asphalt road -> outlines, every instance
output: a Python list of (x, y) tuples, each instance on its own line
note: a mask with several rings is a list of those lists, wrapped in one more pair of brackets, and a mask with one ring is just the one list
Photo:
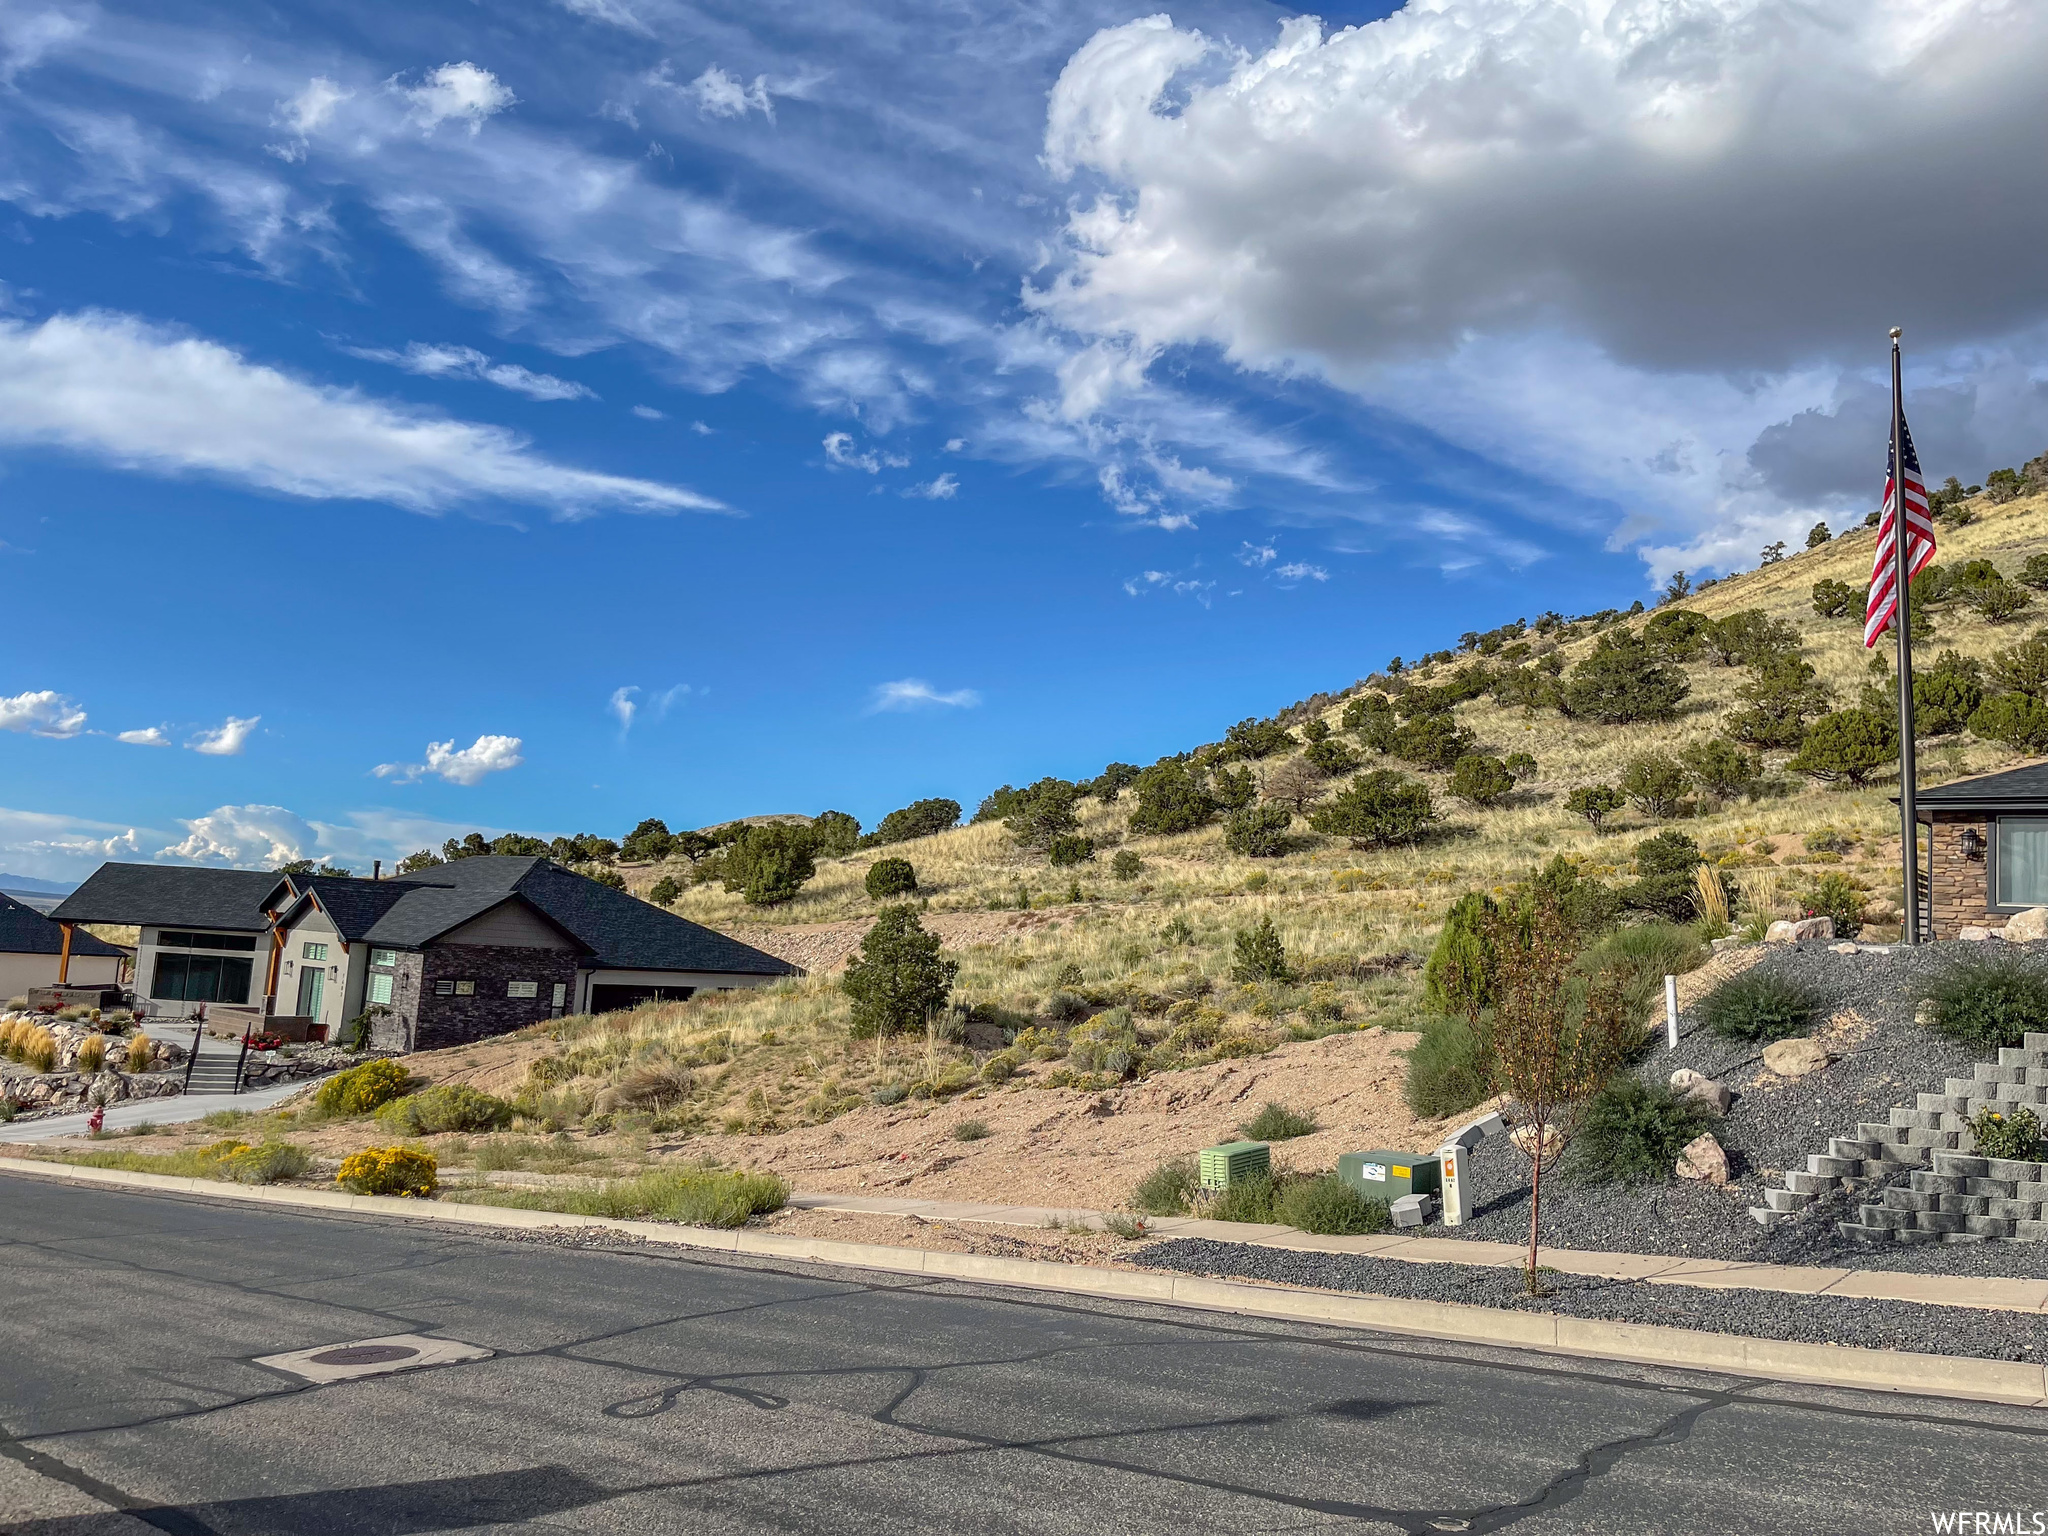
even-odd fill
[[(19, 1536), (485, 1532), (1266, 1532), (1287, 1530), (1740, 1533), (1925, 1533), (1931, 1510), (2048, 1510), (2048, 1413), (1817, 1389), (946, 1283), (624, 1248), (588, 1248), (0, 1176), (0, 1530)], [(405, 1332), (457, 1339), (496, 1351), (489, 1359), (319, 1386), (252, 1363), (256, 1356)]]

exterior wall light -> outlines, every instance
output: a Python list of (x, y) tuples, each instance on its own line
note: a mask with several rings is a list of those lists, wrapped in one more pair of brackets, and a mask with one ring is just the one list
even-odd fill
[(1959, 840), (1961, 851), (1966, 859), (1974, 861), (1983, 859), (1986, 851), (1986, 840), (1976, 826), (1968, 826), (1962, 832)]

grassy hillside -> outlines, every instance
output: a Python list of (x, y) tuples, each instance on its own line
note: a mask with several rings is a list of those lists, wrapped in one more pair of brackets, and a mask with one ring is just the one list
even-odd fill
[[(1563, 806), (1575, 786), (1618, 782), (1630, 756), (1715, 735), (1749, 673), (1703, 660), (1683, 664), (1691, 692), (1672, 721), (1612, 726), (1478, 697), (1454, 710), (1489, 754), (1530, 753), (1538, 767), (1503, 803), (1483, 810), (1450, 795), (1447, 776), (1365, 754), (1365, 767), (1392, 766), (1428, 783), (1445, 818), (1435, 834), (1410, 846), (1368, 851), (1293, 823), (1291, 852), (1259, 860), (1227, 852), (1221, 822), (1174, 837), (1132, 835), (1132, 796), (1080, 803), (1081, 830), (1099, 844), (1094, 862), (1055, 870), (991, 821), (818, 863), (817, 875), (792, 902), (755, 909), (715, 883), (688, 885), (688, 864), (627, 866), (629, 886), (643, 895), (664, 875), (685, 883), (676, 912), (794, 954), (821, 924), (853, 922), (838, 953), (879, 906), (862, 889), (867, 868), (879, 857), (907, 857), (916, 867), (922, 905), (931, 914), (989, 913), (987, 922), (942, 924), (961, 966), (955, 998), (1012, 1027), (1039, 1018), (1062, 989), (1133, 1006), (1157, 1069), (1239, 1053), (1341, 1030), (1411, 1027), (1419, 1012), (1418, 960), (1453, 900), (1469, 890), (1498, 890), (1560, 853), (1598, 877), (1628, 881), (1635, 844), (1668, 825), (1695, 839), (1709, 860), (1762, 872), (1765, 899), (1789, 912), (1817, 874), (1844, 873), (1873, 895), (1899, 894), (1894, 778), (1880, 776), (1862, 789), (1829, 788), (1785, 771), (1789, 751), (1766, 752), (1763, 791), (1725, 804), (1696, 795), (1679, 818), (1663, 823), (1628, 808), (1597, 831)], [(695, 1072), (686, 1123), (761, 1128), (827, 1119), (860, 1103), (881, 1082), (959, 1090), (996, 1037), (895, 1045), (881, 1057), (846, 1036), (848, 1010), (833, 969), (761, 994), (727, 994), (592, 1023), (567, 1021), (549, 1078), (570, 1118), (600, 1090), (652, 1065), (689, 1064)], [(1844, 708), (1872, 678), (1858, 615), (1824, 620), (1813, 611), (1811, 587), (1829, 577), (1859, 590), (1868, 579), (1874, 534), (1864, 529), (1709, 588), (1675, 605), (1716, 620), (1752, 608), (1797, 627), (1802, 654)], [(2009, 577), (2048, 543), (2048, 497), (1994, 506), (1977, 499), (1971, 524), (1941, 529), (1942, 564), (1989, 557)], [(1959, 605), (1936, 613), (1938, 636), (1918, 648), (1923, 665), (1945, 649), (1982, 659), (2048, 620), (2048, 602), (2000, 626)], [(1270, 916), (1301, 976), (1295, 984), (1231, 982), (1233, 935)], [(1960, 735), (1922, 744), (1923, 783), (2014, 762), (2011, 749)], [(1596, 647), (1596, 629), (1582, 623), (1553, 638), (1526, 637), (1525, 666), (1554, 653), (1567, 671)], [(1474, 657), (1408, 672), (1412, 683), (1438, 683)], [(1112, 850), (1134, 852), (1143, 866), (1132, 879), (1112, 876)], [(1047, 1081), (1058, 1067), (1040, 1064), (1004, 1091)], [(1342, 700), (1320, 712), (1333, 729), (1341, 724)], [(1808, 835), (1826, 832), (1833, 849), (1809, 850)]]

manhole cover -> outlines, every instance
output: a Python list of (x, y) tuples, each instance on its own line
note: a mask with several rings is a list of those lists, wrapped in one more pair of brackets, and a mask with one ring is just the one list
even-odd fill
[(326, 1366), (356, 1366), (386, 1363), (413, 1358), (421, 1352), (417, 1349), (398, 1345), (378, 1344), (337, 1348), (310, 1356), (310, 1363)]

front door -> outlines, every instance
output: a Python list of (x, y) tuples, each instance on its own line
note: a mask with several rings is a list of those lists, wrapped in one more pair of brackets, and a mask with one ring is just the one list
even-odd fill
[(317, 965), (307, 965), (301, 967), (296, 1011), (298, 1015), (318, 1020), (321, 1013), (325, 975), (325, 967)]

